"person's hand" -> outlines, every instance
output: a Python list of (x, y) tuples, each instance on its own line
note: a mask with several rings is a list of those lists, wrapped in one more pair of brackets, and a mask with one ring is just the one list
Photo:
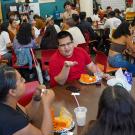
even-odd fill
[(54, 91), (50, 89), (45, 89), (45, 91), (41, 97), (43, 102), (44, 107), (45, 106), (49, 106), (47, 107), (51, 106), (52, 103), (54, 99), (55, 95)]
[(79, 63), (76, 61), (65, 61), (64, 64), (66, 67), (71, 67), (77, 65)]
[(39, 85), (36, 89), (36, 90), (33, 96), (34, 101), (40, 101), (41, 99), (42, 91), (46, 89), (46, 86), (44, 85)]
[(103, 74), (102, 78), (106, 79), (107, 80), (111, 79), (113, 77), (108, 74)]

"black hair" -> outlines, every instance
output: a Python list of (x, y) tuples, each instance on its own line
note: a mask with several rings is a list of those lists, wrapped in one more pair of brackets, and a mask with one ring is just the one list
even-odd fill
[(97, 119), (95, 123), (91, 129), (85, 134), (87, 135), (134, 135), (135, 131), (135, 103), (133, 99), (126, 89), (120, 86), (116, 85), (112, 87), (110, 86), (104, 89), (104, 90), (100, 98), (98, 106), (98, 112)]
[(79, 15), (77, 14), (72, 14), (72, 18), (75, 22), (79, 22)]
[(0, 26), (0, 35), (2, 31), (4, 31), (8, 32), (8, 27), (9, 23), (7, 22), (3, 22)]
[(10, 67), (6, 65), (1, 65), (0, 68), (0, 79), (1, 77), (0, 84), (0, 102), (6, 101), (6, 97), (10, 89), (15, 89), (16, 87), (16, 83), (17, 79), (16, 74), (16, 70), (12, 67)]
[(131, 33), (130, 35), (129, 25), (131, 25), (127, 22), (124, 22), (120, 24), (114, 32), (112, 36), (112, 37), (117, 39), (118, 38), (122, 36), (128, 36), (129, 35), (130, 37)]
[(68, 1), (67, 0), (64, 4), (64, 8), (68, 5), (72, 6), (72, 3)]
[(92, 21), (91, 17), (87, 17), (87, 21), (92, 25)]
[(116, 12), (112, 11), (108, 13), (108, 16), (111, 17), (115, 17), (115, 13)]
[(119, 9), (117, 8), (113, 10), (115, 11), (114, 12), (118, 14), (120, 14), (121, 13)]
[(79, 16), (80, 18), (80, 20), (84, 20), (86, 17), (86, 12), (80, 12)]
[(107, 9), (111, 9), (112, 7), (111, 6), (107, 6), (106, 10)]
[(16, 38), (21, 45), (26, 45), (30, 43), (33, 37), (32, 34), (32, 25), (28, 23), (22, 23), (20, 26), (19, 30), (17, 34)]
[(133, 27), (135, 26), (135, 16), (134, 19), (131, 24), (132, 28)]
[[(71, 34), (67, 31), (62, 31), (58, 33), (57, 36), (57, 41), (60, 39), (62, 39), (66, 37), (70, 37), (71, 41), (73, 41), (73, 38)], [(58, 43), (59, 43), (59, 42), (58, 41)]]

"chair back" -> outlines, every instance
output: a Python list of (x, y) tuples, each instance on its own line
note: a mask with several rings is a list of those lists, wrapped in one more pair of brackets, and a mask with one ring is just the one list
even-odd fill
[(22, 106), (26, 106), (31, 100), (34, 93), (35, 93), (36, 89), (39, 84), (39, 82), (37, 81), (32, 81), (34, 82), (29, 82), (25, 84), (26, 89), (24, 94), (18, 101), (18, 103), (22, 105)]
[(103, 67), (103, 72), (106, 72), (108, 62), (108, 58), (104, 52), (93, 49), (96, 51), (95, 62), (99, 64), (103, 65), (104, 69)]
[(55, 53), (57, 49), (48, 49), (46, 50), (41, 50), (41, 56), (42, 70), (45, 71), (46, 70), (49, 63), (50, 59), (54, 53)]

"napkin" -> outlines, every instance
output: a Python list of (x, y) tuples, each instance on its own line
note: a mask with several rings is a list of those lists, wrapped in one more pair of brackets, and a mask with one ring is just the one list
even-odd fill
[(131, 91), (131, 87), (132, 85), (128, 83), (127, 79), (123, 73), (121, 68), (119, 68), (115, 73), (115, 77), (107, 81), (107, 84), (110, 86), (119, 85), (123, 87), (128, 91)]

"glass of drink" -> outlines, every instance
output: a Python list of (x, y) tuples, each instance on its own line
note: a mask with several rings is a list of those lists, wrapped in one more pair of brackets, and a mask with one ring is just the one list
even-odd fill
[(80, 107), (80, 106), (74, 109), (74, 110), (76, 117), (77, 125), (80, 126), (84, 126), (86, 122), (86, 116), (87, 108), (85, 107)]

